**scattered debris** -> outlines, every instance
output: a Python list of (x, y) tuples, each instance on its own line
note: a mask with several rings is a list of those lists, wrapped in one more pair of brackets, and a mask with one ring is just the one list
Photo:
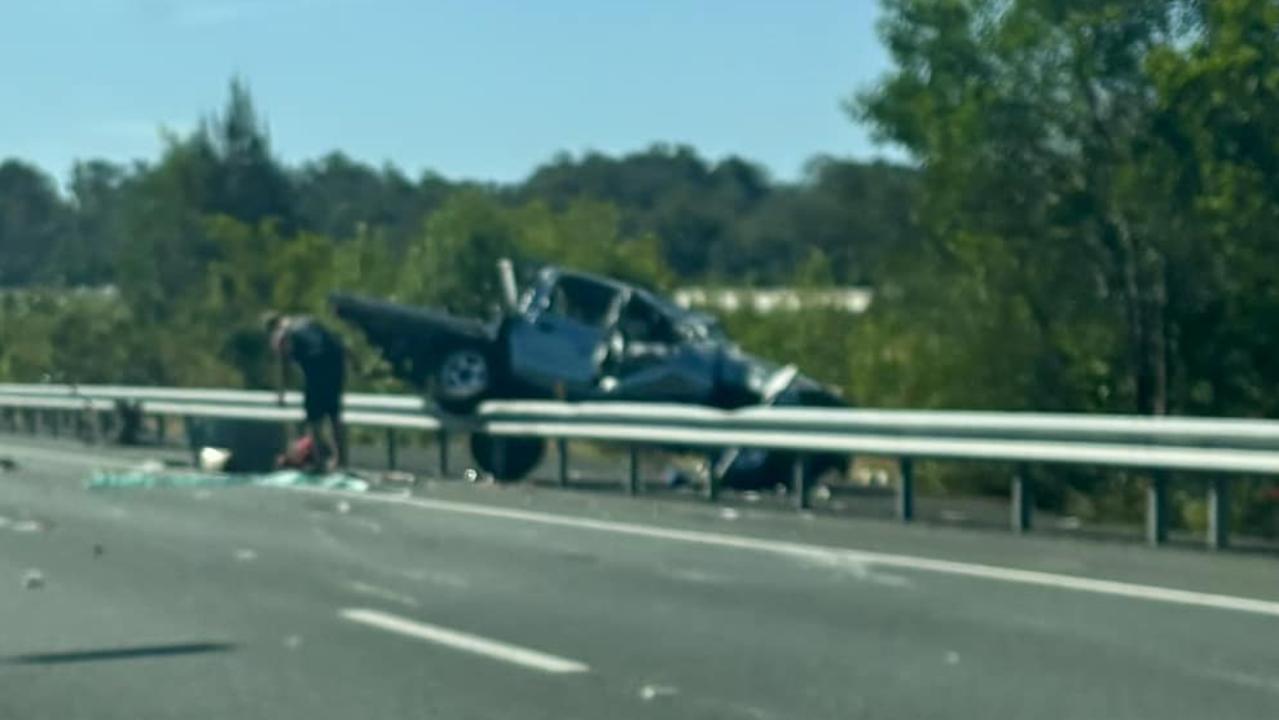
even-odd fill
[(350, 519), (350, 523), (357, 525), (366, 529), (374, 534), (380, 534), (382, 531), (382, 526), (378, 522), (365, 518), (355, 516)]
[(417, 479), (414, 474), (402, 471), (388, 471), (381, 476), (384, 483), (405, 485), (416, 485)]
[(640, 688), (639, 694), (640, 698), (645, 701), (651, 701), (660, 697), (670, 697), (678, 694), (678, 688), (667, 686), (647, 684)]
[(29, 569), (24, 574), (22, 580), (22, 585), (24, 589), (31, 590), (43, 588), (45, 584), (45, 577), (41, 571), (37, 569)]
[(830, 500), (832, 496), (832, 492), (828, 486), (823, 484), (818, 486), (812, 490), (810, 495), (811, 499), (818, 501), (825, 502)]
[(336, 502), (335, 508), (336, 512), (340, 514), (346, 514), (350, 512), (351, 506), (349, 502), (345, 500), (340, 500)]
[(200, 470), (207, 472), (222, 472), (226, 466), (231, 457), (231, 452), (227, 449), (211, 447), (204, 447), (199, 451), (198, 458), (198, 466)]
[(726, 507), (721, 509), (719, 513), (719, 518), (726, 520), (737, 520), (740, 516), (739, 512), (735, 509)]
[(673, 467), (669, 467), (663, 473), (663, 483), (669, 488), (674, 489), (690, 485), (691, 481), (688, 474), (679, 468)]
[(328, 489), (355, 492), (367, 492), (370, 486), (368, 481), (346, 473), (310, 474), (294, 470), (286, 470), (260, 475), (251, 474), (167, 471), (160, 470), (142, 471), (136, 470), (112, 473), (100, 472), (93, 474), (89, 484), (90, 489), (121, 488), (206, 488), (257, 485), (271, 487), (313, 486)]
[(134, 469), (136, 472), (147, 473), (154, 473), (163, 472), (166, 467), (163, 461), (158, 459), (147, 459), (135, 466)]
[(474, 468), (467, 468), (464, 473), (464, 478), (467, 482), (476, 483), (479, 479), (479, 472)]
[(236, 549), (234, 553), (234, 557), (237, 561), (248, 562), (255, 560), (258, 556), (255, 550), (247, 548)]
[(742, 499), (746, 502), (751, 503), (756, 503), (760, 501), (761, 495), (755, 491), (746, 491), (741, 494)]
[(46, 528), (44, 524), (36, 520), (21, 520), (11, 523), (10, 529), (14, 532), (21, 533), (43, 532)]

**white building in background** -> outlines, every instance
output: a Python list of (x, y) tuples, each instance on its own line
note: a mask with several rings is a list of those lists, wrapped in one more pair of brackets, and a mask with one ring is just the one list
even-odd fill
[(807, 289), (795, 288), (734, 288), (688, 287), (676, 290), (672, 295), (674, 302), (684, 308), (712, 310), (728, 313), (751, 309), (758, 313), (792, 312), (813, 308), (833, 309), (851, 314), (861, 314), (869, 308), (873, 295), (869, 288), (855, 287), (840, 287)]

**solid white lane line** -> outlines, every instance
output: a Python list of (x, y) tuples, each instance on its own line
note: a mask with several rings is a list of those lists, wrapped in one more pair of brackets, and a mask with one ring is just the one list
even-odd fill
[(429, 624), (423, 623), (380, 611), (360, 608), (348, 608), (340, 611), (339, 615), (347, 620), (459, 650), (545, 672), (558, 674), (581, 673), (589, 671), (589, 667), (582, 663), (533, 650)]
[(311, 493), (340, 494), (370, 502), (405, 505), (428, 510), (649, 538), (654, 539), (767, 553), (823, 562), (851, 562), (891, 568), (936, 573), (1190, 606), (1245, 612), (1279, 617), (1279, 602), (1226, 595), (965, 562), (753, 538), (713, 532), (685, 530), (633, 523), (601, 520), (572, 516), (443, 500), (355, 493), (310, 487), (295, 486), (281, 489)]

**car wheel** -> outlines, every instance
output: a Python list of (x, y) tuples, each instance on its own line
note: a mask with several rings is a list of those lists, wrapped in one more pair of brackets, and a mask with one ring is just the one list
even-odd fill
[(545, 443), (541, 438), (525, 437), (497, 437), (484, 433), (472, 433), (470, 440), (472, 456), (481, 469), (503, 482), (520, 480), (534, 470), (541, 461), (545, 452)]
[(448, 352), (437, 367), (434, 378), (435, 396), (438, 404), (449, 413), (469, 413), (489, 394), (494, 383), (492, 364), (485, 353), (473, 347), (461, 347)]

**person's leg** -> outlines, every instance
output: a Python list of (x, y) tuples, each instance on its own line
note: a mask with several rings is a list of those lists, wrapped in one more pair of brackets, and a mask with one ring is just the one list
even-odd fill
[(331, 385), (323, 375), (313, 370), (305, 371), (304, 392), (304, 406), (306, 417), (306, 428), (313, 441), (314, 460), (311, 469), (315, 471), (327, 470), (336, 455), (336, 447), (329, 437), (325, 420), (331, 415), (331, 404), (328, 389)]
[(337, 456), (337, 464), (339, 468), (344, 470), (349, 467), (349, 451), (346, 434), (346, 427), (342, 420), (343, 401), (345, 380), (345, 353), (340, 351), (335, 354), (335, 374), (333, 386), (332, 405), (330, 417)]
[(336, 469), (346, 470), (349, 466), (348, 450), (345, 426), (341, 419), (340, 413), (336, 413), (330, 416), (330, 421), (334, 442), (336, 457)]

